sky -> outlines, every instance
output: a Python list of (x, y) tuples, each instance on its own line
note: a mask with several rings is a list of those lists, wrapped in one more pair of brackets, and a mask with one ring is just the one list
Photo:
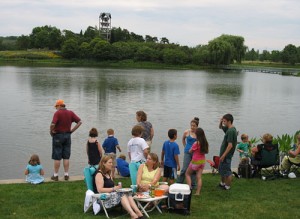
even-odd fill
[(159, 38), (166, 37), (170, 42), (191, 47), (208, 44), (209, 41), (223, 34), (242, 36), (245, 40), (244, 44), (250, 49), (261, 50), (282, 50), (288, 43), (300, 47), (300, 0), (180, 0), (67, 0), (0, 0), (0, 36), (12, 36), (29, 35), (34, 27), (49, 25), (54, 26), (62, 30), (68, 30), (78, 33), (90, 26), (99, 26), (99, 16), (101, 12), (110, 13), (112, 17), (111, 22), (112, 27), (119, 27), (143, 36), (148, 35)]

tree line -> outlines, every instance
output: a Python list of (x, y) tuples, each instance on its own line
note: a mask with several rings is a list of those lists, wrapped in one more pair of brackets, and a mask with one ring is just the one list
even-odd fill
[(88, 26), (86, 30), (79, 33), (75, 33), (69, 30), (61, 30), (55, 27), (46, 25), (46, 26), (37, 27), (33, 28), (31, 34), (18, 36), (6, 37), (0, 37), (0, 50), (16, 50), (43, 49), (56, 50), (63, 58), (70, 59), (89, 59), (98, 61), (115, 60), (117, 61), (131, 59), (137, 61), (149, 61), (170, 64), (185, 64), (208, 65), (227, 65), (236, 62), (240, 64), (242, 60), (257, 61), (267, 61), (288, 63), (291, 64), (300, 63), (300, 47), (290, 44), (281, 51), (274, 50), (270, 52), (265, 50), (261, 53), (253, 48), (250, 50), (244, 43), (244, 39), (242, 36), (226, 35), (224, 34), (208, 42), (208, 45), (199, 45), (195, 47), (184, 46), (170, 42), (166, 37), (158, 38), (154, 36), (146, 35), (145, 37), (121, 28), (112, 28), (109, 41), (105, 40), (105, 36), (101, 35), (97, 27)]

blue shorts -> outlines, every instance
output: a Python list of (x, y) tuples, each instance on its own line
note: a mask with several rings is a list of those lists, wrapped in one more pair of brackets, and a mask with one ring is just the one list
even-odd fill
[(55, 160), (68, 159), (70, 158), (71, 150), (71, 133), (58, 133), (54, 135), (52, 139), (52, 159)]
[(177, 172), (176, 168), (169, 167), (164, 165), (164, 172), (163, 177), (171, 179), (177, 179)]
[(220, 162), (219, 167), (219, 172), (222, 177), (227, 177), (232, 175), (231, 166), (231, 159), (227, 158), (222, 161), (224, 162)]

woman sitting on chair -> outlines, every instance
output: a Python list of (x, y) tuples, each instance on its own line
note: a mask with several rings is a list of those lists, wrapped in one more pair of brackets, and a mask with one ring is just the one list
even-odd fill
[(294, 149), (289, 151), (288, 154), (290, 155), (284, 157), (281, 164), (281, 170), (286, 174), (288, 173), (292, 164), (299, 165), (300, 163), (300, 134), (298, 134), (297, 137), (297, 142)]
[(123, 207), (130, 215), (132, 219), (134, 219), (139, 218), (139, 219), (143, 218), (143, 214), (141, 212), (138, 208), (134, 200), (133, 201), (132, 193), (130, 192), (128, 193), (116, 192), (116, 190), (121, 189), (121, 185), (115, 186), (113, 181), (111, 175), (112, 168), (114, 168), (112, 159), (110, 156), (104, 155), (100, 161), (98, 170), (97, 171), (95, 177), (95, 185), (99, 193), (110, 193), (110, 197), (107, 201), (103, 201), (106, 208), (109, 208), (121, 203)]
[(138, 189), (140, 192), (144, 192), (149, 191), (151, 185), (152, 186), (159, 187), (165, 190), (165, 192), (168, 192), (169, 186), (167, 185), (159, 185), (159, 181), (161, 176), (161, 171), (159, 167), (159, 163), (157, 154), (153, 153), (149, 153), (147, 157), (146, 163), (139, 166), (137, 177), (137, 181)]

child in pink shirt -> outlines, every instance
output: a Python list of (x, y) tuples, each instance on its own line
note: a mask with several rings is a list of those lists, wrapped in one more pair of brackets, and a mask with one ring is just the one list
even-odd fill
[(209, 145), (206, 138), (204, 131), (202, 128), (197, 128), (195, 133), (196, 135), (196, 142), (194, 143), (189, 151), (191, 153), (193, 153), (192, 160), (190, 163), (188, 168), (185, 174), (187, 183), (191, 188), (191, 176), (195, 171), (196, 173), (197, 183), (197, 187), (195, 195), (200, 195), (200, 193), (202, 185), (202, 180), (201, 176), (204, 169), (206, 160), (205, 158), (205, 154), (207, 154)]

